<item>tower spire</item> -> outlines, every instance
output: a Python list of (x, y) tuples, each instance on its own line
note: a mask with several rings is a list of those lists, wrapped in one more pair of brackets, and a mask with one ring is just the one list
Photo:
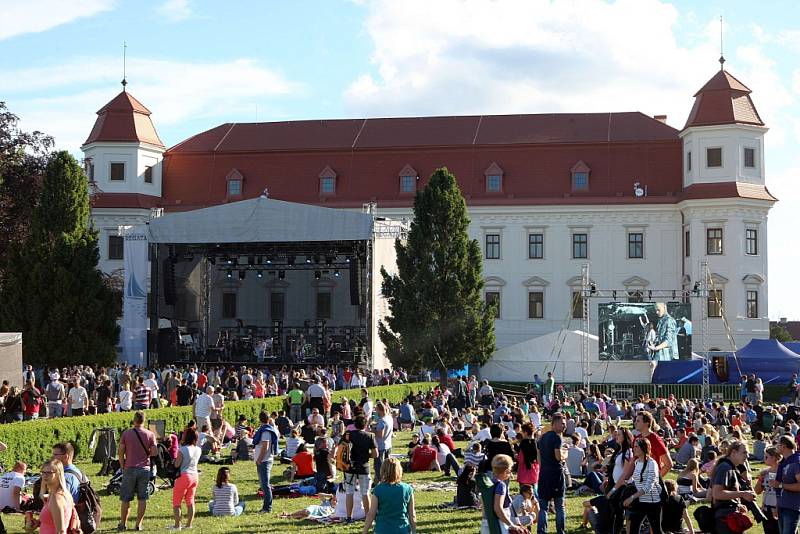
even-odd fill
[(720, 66), (720, 70), (724, 70), (724, 66), (725, 60), (723, 52), (723, 19), (720, 14), (720, 56), (719, 60)]
[(123, 43), (123, 78), (121, 82), (121, 83), (123, 87), (123, 91), (126, 91), (127, 82), (126, 77), (126, 52), (127, 46), (125, 40)]

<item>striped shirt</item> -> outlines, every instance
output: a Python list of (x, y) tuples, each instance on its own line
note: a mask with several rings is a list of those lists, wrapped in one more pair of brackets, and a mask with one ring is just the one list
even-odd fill
[[(637, 491), (645, 492), (639, 497), (639, 501), (645, 503), (656, 503), (660, 502), (660, 497), (661, 489), (658, 483), (658, 466), (653, 458), (648, 458), (646, 464), (639, 459), (636, 460), (634, 471), (632, 479), (636, 487)], [(644, 473), (641, 472), (644, 468)]]
[(136, 387), (135, 392), (135, 403), (136, 407), (142, 407), (147, 408), (150, 404), (152, 396), (152, 391), (146, 386), (141, 384)]
[(230, 516), (234, 515), (236, 506), (239, 502), (239, 497), (238, 490), (235, 484), (223, 484), (221, 488), (213, 484), (213, 508), (212, 515), (217, 516)]
[(486, 459), (486, 454), (482, 452), (477, 453), (470, 450), (465, 454), (465, 464), (471, 465), (478, 469), (481, 462)]

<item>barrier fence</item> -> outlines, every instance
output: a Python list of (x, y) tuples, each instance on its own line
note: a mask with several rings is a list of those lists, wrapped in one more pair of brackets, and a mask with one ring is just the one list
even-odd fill
[[(640, 395), (647, 394), (651, 397), (665, 397), (672, 394), (679, 398), (699, 399), (702, 395), (702, 384), (682, 384), (622, 383), (614, 384), (604, 383), (591, 385), (591, 393), (601, 393), (620, 400), (636, 400)], [(727, 402), (739, 400), (740, 389), (738, 384), (710, 384), (712, 399)], [(491, 382), (492, 387), (517, 395), (525, 394), (532, 384), (530, 383)], [(765, 400), (780, 400), (779, 392), (787, 390), (785, 386), (771, 386), (769, 390), (765, 390)], [(581, 383), (562, 383), (556, 382), (557, 386), (562, 385), (569, 394), (577, 393), (583, 387)]]

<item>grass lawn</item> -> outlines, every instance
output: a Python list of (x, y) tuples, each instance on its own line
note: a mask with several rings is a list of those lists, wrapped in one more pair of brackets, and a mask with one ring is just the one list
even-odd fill
[[(360, 533), (364, 522), (357, 522), (351, 525), (321, 525), (313, 522), (278, 519), (279, 512), (299, 510), (311, 504), (319, 504), (317, 497), (279, 498), (274, 499), (273, 514), (258, 514), (262, 500), (256, 497), (258, 481), (254, 462), (239, 462), (232, 466), (232, 481), (237, 485), (242, 499), (248, 503), (243, 516), (233, 518), (212, 517), (208, 512), (207, 506), (217, 469), (215, 465), (201, 464), (200, 485), (197, 500), (197, 513), (193, 530), (203, 534), (245, 532), (317, 532)], [(437, 491), (415, 491), (418, 533), (447, 533), (470, 534), (478, 532), (481, 514), (477, 512), (438, 509), (438, 505), (452, 501), (456, 493)], [(108, 478), (97, 476), (100, 464), (77, 464), (89, 477), (101, 497), (104, 510), (101, 531), (115, 531), (119, 515), (119, 497), (107, 494), (104, 488)], [(172, 524), (171, 490), (158, 490), (148, 503), (148, 508), (144, 523), (145, 532), (165, 532), (167, 526)], [(584, 497), (571, 496), (567, 500), (567, 532), (577, 532), (580, 524)], [(413, 484), (417, 482), (446, 480), (442, 474), (432, 473), (404, 473), (404, 481)], [(9, 532), (22, 532), (22, 515), (5, 515), (4, 521)], [(410, 432), (403, 432), (395, 435), (395, 452), (404, 452), (406, 443), (410, 440)], [(272, 483), (276, 485), (284, 483), (282, 475), (286, 465), (276, 464), (273, 468)], [(548, 518), (551, 532), (555, 532), (554, 516)], [(518, 487), (515, 481), (511, 483), (512, 492), (516, 492)], [(135, 517), (135, 502), (131, 507), (131, 517)], [(755, 473), (764, 466), (753, 466)], [(133, 520), (129, 519), (129, 527), (133, 526)]]

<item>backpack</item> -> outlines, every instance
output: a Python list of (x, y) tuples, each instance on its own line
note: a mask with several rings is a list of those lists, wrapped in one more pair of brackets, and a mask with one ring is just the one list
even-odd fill
[[(102, 512), (99, 496), (91, 486), (90, 482), (86, 476), (81, 473), (79, 488), (79, 494), (78, 498), (74, 503), (74, 509), (80, 521), (80, 529), (83, 534), (90, 534), (94, 533), (99, 525)], [(71, 473), (77, 477), (79, 474), (68, 468), (64, 471)]]
[(335, 453), (335, 464), (338, 471), (346, 472), (350, 470), (352, 464), (351, 459), (352, 444), (342, 440), (337, 447)]
[(488, 473), (483, 473), (475, 476), (476, 484), (481, 496), (485, 518), (488, 524), (489, 534), (501, 534), (499, 521), (494, 510), (494, 498), (495, 486), (498, 482), (494, 480)]

